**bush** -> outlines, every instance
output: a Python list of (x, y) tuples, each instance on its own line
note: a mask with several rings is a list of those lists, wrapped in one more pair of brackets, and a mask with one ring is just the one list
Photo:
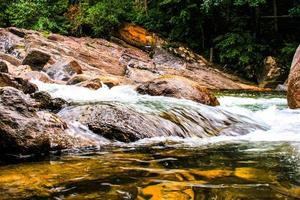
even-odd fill
[(228, 64), (231, 69), (244, 72), (247, 72), (247, 74), (244, 74), (246, 78), (250, 78), (251, 79), (255, 78), (255, 72), (259, 66), (261, 61), (263, 60), (263, 56), (261, 52), (264, 50), (265, 46), (256, 43), (254, 39), (249, 32), (240, 32), (236, 33), (228, 33), (219, 37), (214, 40), (218, 53), (220, 63), (224, 64)]
[(54, 31), (52, 32), (67, 33), (68, 31), (68, 22), (64, 15), (68, 7), (68, 0), (60, 0), (56, 1), (44, 0), (33, 0), (31, 1), (25, 0), (14, 1), (6, 10), (6, 13), (8, 17), (9, 23), (14, 26), (31, 29), (39, 30)]
[(91, 27), (95, 36), (105, 36), (112, 33), (117, 30), (120, 24), (128, 19), (130, 13), (132, 8), (131, 1), (129, 0), (104, 0), (102, 1), (97, 3), (93, 6), (89, 7), (86, 13), (85, 22), (87, 24)]

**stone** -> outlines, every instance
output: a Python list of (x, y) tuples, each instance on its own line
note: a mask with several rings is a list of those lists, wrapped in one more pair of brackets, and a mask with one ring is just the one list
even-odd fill
[(20, 155), (21, 154), (29, 154), (42, 155), (49, 154), (50, 151), (75, 148), (94, 146), (98, 143), (79, 134), (80, 130), (75, 130), (59, 117), (56, 115), (47, 111), (40, 110), (40, 104), (33, 99), (16, 89), (11, 87), (2, 87), (0, 90), (0, 151), (3, 156), (14, 154)]
[(51, 55), (48, 55), (50, 54), (46, 52), (38, 49), (31, 49), (27, 54), (24, 59), (22, 63), (23, 65), (27, 65), (31, 66), (33, 70), (37, 71), (41, 71), (46, 64), (47, 64), (51, 57)]
[(294, 109), (300, 108), (300, 45), (299, 45), (294, 56), (288, 80), (287, 99), (289, 108)]
[(22, 65), (21, 64), (21, 60), (20, 60), (12, 55), (8, 54), (7, 54), (0, 52), (0, 59), (1, 59), (8, 62), (13, 65), (16, 66)]
[(5, 87), (7, 86), (16, 88), (23, 91), (24, 93), (29, 94), (36, 92), (38, 90), (37, 86), (31, 83), (30, 82), (19, 77), (14, 77), (8, 74), (4, 73), (0, 73), (0, 87)]
[(260, 71), (257, 75), (257, 80), (259, 84), (260, 87), (265, 88), (276, 88), (278, 84), (282, 84), (287, 77), (286, 70), (278, 61), (277, 59), (271, 56), (267, 56), (269, 57), (265, 58), (264, 63)]
[(99, 77), (91, 79), (91, 80), (84, 81), (77, 84), (75, 85), (79, 86), (84, 87), (91, 89), (96, 90), (102, 87), (102, 83), (110, 88), (115, 87), (113, 86), (118, 86), (120, 84), (120, 80), (117, 78), (109, 76), (99, 76)]
[(121, 39), (134, 46), (141, 48), (145, 48), (148, 46), (154, 46), (156, 43), (156, 39), (155, 35), (149, 32), (144, 28), (140, 26), (128, 23), (125, 23), (119, 30), (119, 34)]
[(84, 74), (74, 74), (67, 82), (66, 84), (69, 85), (75, 85), (85, 81), (87, 81), (93, 79), (89, 76)]
[(125, 75), (125, 77), (129, 78), (129, 79), (134, 81), (136, 83), (142, 83), (153, 80), (154, 79), (159, 77), (159, 74), (152, 72), (148, 70), (140, 69), (135, 68), (127, 67)]
[(46, 72), (52, 79), (57, 80), (68, 81), (73, 75), (78, 74), (83, 74), (82, 69), (80, 65), (77, 61), (73, 60), (65, 60), (58, 62), (48, 68)]
[(146, 94), (154, 96), (165, 96), (179, 98), (183, 98), (198, 102), (204, 104), (208, 105), (215, 106), (219, 105), (217, 98), (209, 91), (204, 87), (199, 84), (198, 83), (183, 77), (177, 76), (163, 76), (158, 78), (140, 85), (137, 87), (137, 91), (142, 94)]
[(54, 83), (54, 79), (53, 81), (45, 72), (39, 71), (29, 71), (25, 72), (21, 74), (20, 73), (20, 77), (21, 77), (26, 80), (38, 80), (45, 83)]
[(44, 91), (39, 91), (34, 93), (30, 96), (34, 99), (39, 103), (39, 108), (44, 109), (46, 109), (52, 111), (57, 112), (63, 108), (64, 107), (68, 105), (68, 102), (60, 98), (52, 98), (50, 94)]
[(0, 72), (4, 73), (8, 73), (8, 67), (7, 63), (1, 60), (0, 61)]

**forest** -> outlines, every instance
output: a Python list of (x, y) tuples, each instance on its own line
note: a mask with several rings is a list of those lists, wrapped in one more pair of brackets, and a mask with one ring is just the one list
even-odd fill
[(277, 0), (60, 0), (56, 1), (44, 0), (0, 0), (0, 26), (5, 27), (11, 26), (48, 32), (58, 33), (67, 35), (101, 37), (108, 39), (116, 33), (120, 25), (125, 22), (131, 22), (145, 27), (170, 41), (170, 45), (185, 45), (212, 60), (223, 68), (242, 74), (250, 80), (255, 80), (255, 71), (259, 69), (265, 56), (274, 56), (288, 69), (293, 55), (299, 42), (300, 20), (300, 5), (299, 0), (287, 0), (283, 1)]

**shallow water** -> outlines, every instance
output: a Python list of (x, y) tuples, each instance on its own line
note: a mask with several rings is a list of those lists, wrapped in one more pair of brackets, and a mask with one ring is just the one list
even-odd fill
[[(218, 136), (202, 138), (196, 137), (183, 138), (179, 137), (156, 137), (148, 139), (143, 139), (133, 143), (112, 142), (97, 149), (64, 152), (59, 155), (53, 154), (45, 160), (0, 166), (0, 199), (122, 199), (150, 199), (154, 200), (165, 199), (273, 199), (300, 199), (300, 110), (291, 110), (287, 109), (285, 97), (281, 95), (259, 94), (229, 94), (225, 96), (221, 94), (219, 98), (222, 105), (211, 112), (218, 117), (218, 112), (227, 113), (261, 124), (269, 128), (253, 130), (248, 134), (244, 135)], [(116, 101), (130, 105), (143, 112), (153, 112), (163, 110), (166, 106), (179, 105), (190, 106), (194, 109), (197, 105), (185, 100), (175, 100), (171, 98), (139, 96), (130, 89), (116, 88), (112, 91), (96, 91), (93, 96), (84, 88), (81, 94), (68, 94), (68, 90), (64, 88), (65, 93), (60, 93), (59, 89), (44, 85), (43, 89), (51, 92), (52, 96), (63, 97), (78, 104), (91, 103), (107, 101)], [(110, 94), (104, 97), (97, 93)], [(156, 102), (169, 102), (160, 104)], [(204, 113), (206, 107), (202, 108)], [(120, 94), (120, 90), (124, 92)]]

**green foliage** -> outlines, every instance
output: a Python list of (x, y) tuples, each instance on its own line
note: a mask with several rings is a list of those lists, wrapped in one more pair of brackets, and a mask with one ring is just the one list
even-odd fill
[(68, 6), (68, 1), (66, 0), (53, 1), (47, 0), (30, 0), (32, 1), (24, 0), (14, 1), (6, 10), (6, 13), (8, 17), (9, 23), (14, 26), (25, 28), (31, 28), (37, 30), (47, 30), (55, 32), (63, 33), (67, 33), (68, 24), (66, 20), (63, 15), (66, 11)]
[(299, 44), (297, 43), (284, 43), (284, 45), (279, 51), (279, 52), (278, 56), (282, 64), (284, 64), (288, 67), (290, 67), (290, 65), (292, 61), (294, 54), (295, 53), (297, 48)]
[(248, 31), (243, 33), (228, 33), (224, 35), (218, 37), (214, 40), (216, 45), (216, 49), (218, 50), (219, 54), (219, 59), (220, 63), (224, 64), (231, 65), (234, 70), (244, 71), (247, 69), (251, 74), (247, 74), (250, 79), (255, 77), (251, 77), (260, 63), (257, 62), (263, 60), (263, 55), (260, 53), (264, 50), (264, 46), (256, 43), (254, 39)]
[(90, 25), (93, 31), (93, 34), (97, 36), (104, 36), (107, 34), (114, 32), (118, 28), (122, 21), (124, 21), (127, 17), (127, 13), (130, 13), (131, 9), (131, 1), (127, 0), (122, 1), (118, 0), (102, 0), (89, 8), (86, 13), (87, 13), (86, 18), (85, 17), (86, 24)]
[[(234, 71), (238, 71), (249, 78), (253, 78), (253, 72), (260, 66), (265, 56), (276, 56), (284, 65), (289, 66), (294, 50), (300, 42), (299, 38), (300, 26), (299, 22), (300, 10), (298, 0), (289, 0), (281, 1), (277, 0), (278, 15), (288, 16), (276, 19), (270, 17), (274, 12), (274, 1), (270, 0), (55, 0), (0, 0), (0, 26), (13, 26), (50, 32), (55, 32), (79, 36), (86, 35), (98, 37), (108, 37), (115, 34), (121, 24), (125, 22), (131, 22), (141, 25), (167, 39), (173, 44), (183, 43), (201, 54), (208, 54), (210, 48), (215, 48), (214, 60), (227, 66)], [(269, 17), (262, 18), (265, 14)]]

